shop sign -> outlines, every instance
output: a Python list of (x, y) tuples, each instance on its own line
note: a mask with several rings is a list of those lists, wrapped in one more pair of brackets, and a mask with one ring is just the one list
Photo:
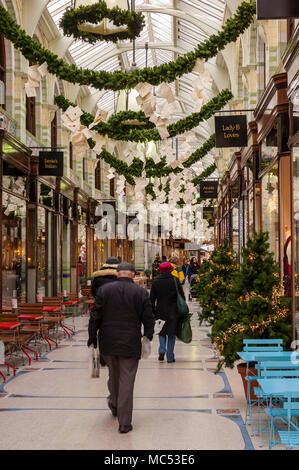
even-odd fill
[(17, 177), (21, 176), (25, 176), (24, 172), (23, 174), (18, 168), (17, 169), (14, 165), (3, 160), (3, 175), (6, 176), (13, 176)]
[(217, 198), (218, 190), (218, 181), (213, 181), (205, 180), (207, 181), (202, 180), (204, 181), (200, 181), (200, 198), (205, 199), (213, 199)]
[(299, 18), (299, 2), (296, 0), (257, 0), (257, 20), (277, 19)]
[(39, 175), (44, 176), (55, 176), (59, 177), (63, 176), (63, 156), (64, 156), (63, 152), (51, 151), (52, 152), (39, 151)]
[(208, 222), (210, 227), (213, 226), (214, 226), (214, 207), (203, 207), (203, 219), (207, 220)]
[(232, 147), (247, 147), (247, 120), (246, 115), (231, 115), (229, 116), (215, 116), (215, 123), (216, 145), (217, 148)]
[(189, 243), (185, 243), (185, 245), (184, 249), (187, 251), (195, 251), (200, 250), (200, 249), (202, 245), (195, 244)]

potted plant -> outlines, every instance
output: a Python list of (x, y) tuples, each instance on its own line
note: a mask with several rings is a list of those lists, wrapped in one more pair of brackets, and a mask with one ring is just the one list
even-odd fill
[(145, 277), (146, 275), (147, 281), (147, 288), (149, 289), (151, 288), (152, 280), (151, 282), (151, 277), (152, 271), (149, 269), (145, 269), (144, 272)]
[(238, 268), (235, 255), (232, 249), (225, 239), (213, 252), (208, 260), (202, 264), (198, 274), (198, 279), (194, 286), (201, 308), (201, 312), (198, 312), (199, 321), (201, 323), (205, 320), (208, 324), (212, 325), (218, 317), (222, 315), (223, 308), (224, 308), (231, 283), (232, 277)]
[(157, 253), (155, 257), (154, 261), (152, 265), (152, 279), (154, 279), (159, 276), (160, 272), (159, 267), (162, 261), (161, 260), (159, 253)]
[[(274, 261), (273, 253), (269, 252), (268, 233), (261, 232), (254, 235), (254, 239), (249, 239), (247, 245), (242, 250), (242, 262), (238, 271), (233, 275), (226, 303), (221, 316), (217, 317), (212, 327), (211, 338), (217, 346), (222, 357), (218, 363), (217, 372), (224, 366), (233, 368), (234, 364), (239, 358), (237, 352), (243, 350), (243, 339), (252, 339), (283, 338), (284, 347), (289, 347), (291, 339), (291, 326), (289, 304), (289, 300), (281, 295), (282, 287), (280, 280), (279, 265)], [(246, 364), (239, 364), (238, 369), (242, 376), (246, 374)], [(245, 386), (245, 394), (247, 389), (247, 383), (244, 379)]]

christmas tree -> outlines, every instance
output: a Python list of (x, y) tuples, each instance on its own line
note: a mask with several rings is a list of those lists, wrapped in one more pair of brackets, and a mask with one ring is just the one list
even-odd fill
[(237, 265), (233, 251), (225, 239), (222, 244), (215, 249), (208, 260), (201, 266), (196, 284), (195, 283), (194, 289), (197, 294), (201, 308), (201, 312), (198, 313), (199, 319), (201, 324), (205, 319), (211, 326), (221, 314), (226, 303), (226, 300), (232, 277), (237, 269)]
[(161, 260), (159, 253), (157, 253), (155, 257), (154, 261), (152, 265), (152, 276), (153, 278), (157, 277), (160, 273), (159, 267), (162, 261)]
[(213, 342), (217, 345), (222, 358), (218, 364), (218, 371), (224, 365), (231, 368), (239, 357), (237, 352), (243, 350), (243, 339), (254, 339), (281, 338), (284, 342), (284, 347), (289, 347), (291, 335), (291, 324), (287, 298), (281, 297), (282, 287), (280, 280), (279, 267), (273, 257), (273, 253), (269, 252), (268, 233), (261, 232), (255, 235), (253, 240), (249, 239), (246, 247), (242, 248), (242, 257), (243, 261), (240, 266), (240, 270), (234, 274), (227, 297), (227, 301), (222, 313), (213, 324), (211, 337)]

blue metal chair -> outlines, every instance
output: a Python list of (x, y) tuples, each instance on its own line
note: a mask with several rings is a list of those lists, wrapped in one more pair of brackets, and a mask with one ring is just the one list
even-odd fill
[[(278, 431), (279, 436), (282, 444), (286, 446), (287, 450), (291, 450), (295, 447), (299, 447), (299, 427), (292, 420), (293, 416), (294, 417), (298, 418), (299, 414), (299, 401), (293, 401), (291, 399), (284, 403), (283, 408), (287, 413), (287, 417), (288, 429), (287, 431), (282, 430)], [(298, 396), (299, 398), (299, 391)]]
[[(278, 443), (275, 440), (275, 431), (274, 424), (276, 420), (286, 421), (284, 419), (288, 413), (281, 406), (283, 405), (284, 395), (276, 396), (275, 398), (277, 407), (269, 407), (269, 397), (259, 388), (259, 393), (262, 400), (258, 404), (258, 415), (260, 439), (261, 439), (261, 446), (263, 441), (262, 436), (263, 431), (269, 431), (269, 448)], [(259, 364), (259, 370), (260, 378), (267, 379), (299, 378), (299, 365), (288, 361), (283, 362), (281, 361), (267, 361)], [(269, 417), (270, 425), (262, 429), (260, 410), (262, 405), (266, 403), (265, 413)]]
[[(283, 351), (283, 339), (243, 339), (243, 352), (279, 352)], [(254, 406), (259, 404), (260, 399), (264, 399), (262, 395), (264, 394), (260, 395), (261, 389), (255, 389), (256, 393), (257, 400), (251, 400), (251, 382), (257, 379), (257, 375), (249, 375), (248, 362), (247, 364), (246, 378), (247, 382), (247, 402), (246, 409), (245, 424), (250, 424), (252, 427), (254, 419), (252, 415), (253, 407)], [(251, 434), (254, 434), (253, 426)]]

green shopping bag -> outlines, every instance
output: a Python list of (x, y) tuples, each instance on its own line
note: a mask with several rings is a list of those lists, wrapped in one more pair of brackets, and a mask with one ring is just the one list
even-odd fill
[(190, 320), (191, 320), (192, 314), (189, 314), (189, 313), (185, 315), (183, 319), (178, 322), (177, 334), (177, 338), (183, 342), (189, 344), (192, 340), (192, 332)]
[(178, 290), (177, 281), (176, 283), (176, 278), (174, 278), (174, 281), (177, 293), (177, 301), (178, 315), (179, 317), (183, 317), (187, 314), (189, 313), (189, 308), (185, 300), (181, 295)]

